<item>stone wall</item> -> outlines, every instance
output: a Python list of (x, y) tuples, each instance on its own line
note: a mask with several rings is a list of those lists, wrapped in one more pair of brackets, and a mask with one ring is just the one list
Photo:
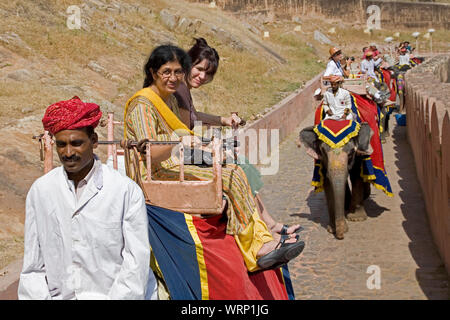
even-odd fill
[[(414, 156), (417, 174), (420, 182), (425, 202), (433, 237), (448, 272), (450, 275), (450, 120), (449, 116), (450, 104), (450, 83), (441, 81), (440, 75), (442, 70), (448, 71), (450, 56), (437, 56), (409, 71), (406, 75), (406, 97), (405, 102), (407, 117), (407, 129), (408, 137)], [(448, 72), (446, 75), (448, 81)]]
[[(320, 87), (320, 78), (322, 73), (307, 82), (303, 88), (297, 90), (271, 108), (273, 110), (266, 114), (260, 119), (247, 125), (239, 138), (243, 150), (246, 156), (250, 159), (249, 153), (257, 154), (258, 150), (260, 141), (267, 138), (260, 139), (260, 134), (264, 134), (268, 133), (267, 142), (267, 150), (268, 154), (278, 151), (278, 142), (284, 141), (299, 125), (307, 115), (314, 111), (319, 103), (313, 99), (314, 91)], [(272, 129), (278, 130), (279, 138), (275, 143), (277, 145), (271, 145), (271, 138), (270, 134)], [(249, 131), (256, 133), (256, 141), (259, 143), (250, 143), (249, 139), (244, 137), (250, 137)], [(257, 165), (261, 168), (267, 167), (264, 165)], [(258, 153), (258, 164), (260, 164), (260, 159)], [(264, 168), (262, 172), (264, 175)]]
[[(278, 16), (308, 15), (312, 14), (319, 15), (330, 18), (341, 18), (353, 22), (358, 22), (365, 25), (368, 17), (367, 8), (371, 5), (376, 5), (380, 7), (381, 11), (381, 28), (386, 28), (394, 26), (400, 26), (418, 28), (431, 28), (450, 29), (450, 4), (427, 2), (405, 2), (385, 0), (273, 0), (215, 0), (216, 4), (223, 9), (235, 12), (242, 12), (266, 10), (274, 11)], [(210, 3), (212, 0), (188, 0), (192, 2), (199, 2)]]

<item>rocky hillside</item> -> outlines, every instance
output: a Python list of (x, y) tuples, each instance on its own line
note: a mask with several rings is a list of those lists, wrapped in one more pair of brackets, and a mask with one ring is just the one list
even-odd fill
[[(263, 27), (272, 22), (260, 17), (250, 22), (241, 20), (208, 5), (194, 4), (178, 0), (131, 0), (119, 1), (97, 0), (45, 0), (23, 1), (12, 0), (0, 3), (0, 131), (3, 143), (0, 152), (0, 268), (22, 253), (24, 206), (26, 194), (33, 181), (42, 174), (42, 164), (39, 159), (39, 146), (32, 136), (42, 132), (41, 119), (46, 107), (55, 102), (78, 95), (82, 100), (98, 103), (104, 112), (114, 111), (119, 120), (122, 116), (124, 103), (135, 91), (142, 87), (143, 77), (142, 67), (151, 50), (157, 45), (170, 42), (187, 49), (193, 42), (193, 37), (205, 37), (218, 51), (221, 57), (219, 72), (214, 82), (194, 94), (194, 100), (200, 110), (226, 115), (231, 111), (238, 111), (248, 119), (254, 119), (272, 105), (307, 81), (323, 67), (313, 49), (306, 45), (305, 41), (290, 33), (266, 39), (262, 36)], [(73, 5), (80, 9), (81, 29), (69, 29), (70, 26)], [(105, 129), (99, 129), (100, 136), (104, 133)]]
[[(294, 16), (282, 21), (270, 13), (255, 12), (239, 15), (223, 12), (219, 8), (205, 4), (176, 0), (9, 0), (0, 2), (0, 133), (2, 140), (0, 153), (0, 269), (12, 259), (21, 256), (23, 248), (24, 205), (26, 194), (33, 181), (42, 174), (38, 143), (30, 137), (42, 132), (41, 118), (47, 105), (78, 95), (82, 100), (98, 103), (104, 112), (114, 111), (117, 119), (122, 118), (124, 104), (133, 93), (142, 87), (144, 63), (152, 49), (159, 44), (172, 43), (186, 49), (192, 45), (194, 37), (203, 37), (218, 50), (221, 57), (219, 71), (213, 82), (193, 92), (194, 102), (199, 110), (224, 115), (236, 110), (249, 121), (257, 119), (283, 98), (300, 87), (325, 67), (329, 47), (333, 45), (342, 47), (347, 55), (360, 56), (362, 47), (371, 42), (382, 44), (385, 37), (392, 36), (393, 30), (381, 30), (369, 33), (352, 21)], [(433, 37), (433, 48), (448, 50), (448, 30), (437, 30)], [(394, 30), (400, 32), (395, 41), (412, 40), (411, 30)], [(77, 11), (80, 15), (80, 28), (71, 29)], [(104, 139), (105, 128), (97, 130)], [(99, 150), (100, 157), (104, 160), (104, 150)]]

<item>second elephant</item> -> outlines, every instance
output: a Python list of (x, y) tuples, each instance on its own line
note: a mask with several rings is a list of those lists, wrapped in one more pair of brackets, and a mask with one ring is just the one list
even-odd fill
[[(334, 233), (337, 239), (344, 239), (344, 234), (348, 229), (345, 217), (345, 209), (348, 209), (347, 219), (354, 221), (361, 221), (367, 218), (362, 202), (370, 196), (370, 183), (364, 181), (360, 174), (363, 159), (372, 153), (370, 142), (373, 132), (368, 123), (361, 123), (358, 134), (352, 138), (340, 148), (332, 147), (320, 139), (314, 130), (314, 126), (308, 127), (304, 129), (300, 132), (300, 140), (307, 148), (307, 153), (317, 160), (320, 160), (323, 170), (323, 185), (326, 195), (329, 217), (329, 224), (327, 228), (329, 232)], [(351, 192), (347, 182), (349, 175), (352, 186)]]

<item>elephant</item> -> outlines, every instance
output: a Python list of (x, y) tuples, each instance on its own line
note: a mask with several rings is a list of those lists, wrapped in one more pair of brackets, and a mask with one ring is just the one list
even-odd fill
[(387, 107), (391, 105), (389, 102), (389, 98), (391, 94), (389, 88), (386, 83), (375, 82), (374, 85), (377, 90), (375, 94), (370, 96), (377, 105), (380, 110), (380, 119), (381, 135), (380, 133), (381, 142), (384, 143), (386, 142), (386, 139), (389, 135), (389, 123), (390, 115), (393, 110)]
[(411, 69), (411, 67), (406, 65), (402, 66), (399, 66), (398, 64), (389, 68), (389, 70), (393, 73), (392, 75), (396, 82), (397, 90), (397, 99), (396, 103), (398, 107), (398, 111), (401, 113), (404, 112), (404, 91), (405, 83), (404, 76), (407, 70)]
[(380, 118), (381, 116), (380, 123), (381, 130), (380, 137), (382, 143), (385, 143), (388, 136), (390, 136), (389, 131), (389, 126), (390, 114), (392, 113), (392, 109), (387, 106), (391, 106), (391, 103), (389, 103), (390, 91), (388, 87), (385, 83), (381, 83), (376, 85), (377, 89), (379, 89), (381, 99), (375, 100), (380, 110)]
[[(317, 160), (321, 160), (323, 166), (324, 180), (324, 188), (326, 196), (329, 218), (329, 223), (326, 231), (335, 234), (336, 239), (344, 239), (344, 233), (348, 231), (348, 227), (346, 222), (346, 218), (351, 221), (362, 221), (366, 219), (367, 215), (362, 202), (370, 196), (370, 183), (364, 181), (360, 174), (363, 157), (371, 154), (373, 150), (370, 145), (370, 142), (373, 132), (368, 123), (361, 123), (358, 135), (349, 140), (346, 144), (339, 148), (332, 148), (326, 143), (320, 140), (313, 130), (314, 126), (304, 128), (299, 134), (299, 139), (302, 144), (306, 146), (308, 154)], [(352, 190), (351, 192), (347, 181), (350, 175)], [(345, 217), (346, 208), (349, 212)]]

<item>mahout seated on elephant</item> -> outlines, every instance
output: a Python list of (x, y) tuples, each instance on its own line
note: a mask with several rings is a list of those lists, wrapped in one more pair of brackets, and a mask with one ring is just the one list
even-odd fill
[[(340, 120), (327, 119), (323, 102), (317, 107), (315, 114), (315, 125), (304, 129), (300, 132), (298, 146), (305, 145), (307, 153), (315, 159), (314, 171), (312, 185), (316, 187), (316, 193), (325, 189), (330, 219), (328, 231), (335, 233), (337, 239), (343, 239), (347, 228), (345, 220), (345, 211), (347, 210), (347, 219), (354, 221), (361, 221), (367, 218), (362, 202), (370, 196), (370, 186), (372, 185), (384, 192), (389, 196), (393, 195), (385, 169), (379, 128), (380, 108), (372, 99), (350, 92), (351, 102), (351, 111), (354, 116), (353, 120), (344, 119)], [(318, 89), (315, 93), (315, 99), (321, 102), (322, 96)], [(349, 175), (352, 187), (351, 191), (347, 182)]]

